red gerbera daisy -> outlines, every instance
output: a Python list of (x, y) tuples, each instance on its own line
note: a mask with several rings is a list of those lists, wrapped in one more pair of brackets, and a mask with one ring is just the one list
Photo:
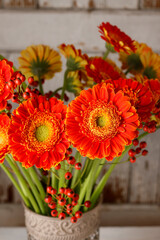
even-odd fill
[(5, 156), (8, 152), (8, 129), (10, 120), (7, 114), (3, 113), (1, 114), (0, 115), (0, 163), (3, 163)]
[(122, 90), (126, 96), (128, 96), (131, 103), (136, 109), (138, 114), (141, 121), (148, 121), (148, 120), (151, 115), (151, 113), (153, 106), (154, 103), (152, 95), (148, 87), (143, 86), (142, 84), (138, 82), (131, 79), (119, 79), (117, 80), (113, 80), (108, 82), (112, 82), (115, 88), (115, 90), (116, 92), (120, 90)]
[(66, 150), (69, 146), (69, 143), (65, 135), (64, 128), (64, 124), (66, 113), (67, 106), (64, 105), (62, 101), (52, 98), (48, 101), (42, 95), (34, 99), (30, 99), (20, 105), (13, 113), (9, 130), (9, 141), (10, 151), (16, 161), (20, 161), (26, 168), (35, 165), (39, 168), (42, 168), (46, 170), (56, 165), (63, 160)]
[(101, 158), (105, 157), (107, 160), (111, 160), (115, 157), (120, 155), (123, 151), (126, 145), (131, 144), (131, 140), (137, 136), (137, 132), (136, 130), (139, 124), (138, 115), (135, 109), (128, 100), (128, 97), (124, 96), (122, 91), (115, 93), (114, 90), (113, 85), (104, 83), (102, 83), (94, 86), (92, 89), (84, 90), (81, 93), (76, 99), (71, 102), (68, 108), (66, 122), (66, 129), (67, 135), (73, 146), (77, 148), (83, 156), (86, 156), (92, 159), (97, 158)]
[(90, 60), (88, 65), (86, 67), (87, 72), (88, 76), (93, 78), (93, 79), (96, 83), (100, 83), (103, 81), (101, 80), (112, 79), (117, 79), (121, 77), (119, 73), (118, 72), (114, 70), (113, 66), (101, 58), (95, 58)]
[(149, 79), (151, 80), (146, 80), (144, 83), (145, 86), (149, 88), (152, 94), (154, 101), (155, 104), (154, 105), (152, 111), (154, 113), (159, 113), (160, 111), (160, 83), (158, 79)]
[(133, 53), (136, 49), (133, 43), (134, 41), (127, 35), (123, 32), (116, 26), (112, 25), (108, 22), (104, 23), (104, 21), (99, 27), (100, 30), (99, 31), (101, 34), (101, 38), (105, 40), (108, 43), (112, 45), (113, 45), (114, 49), (118, 52), (121, 50), (126, 53), (130, 53), (128, 52), (133, 51)]
[(1, 60), (0, 61), (0, 111), (4, 109), (5, 109), (7, 102), (7, 101), (11, 96), (11, 90), (6, 88), (6, 83), (10, 80), (13, 73), (13, 68), (12, 70), (13, 63), (8, 61), (5, 59)]

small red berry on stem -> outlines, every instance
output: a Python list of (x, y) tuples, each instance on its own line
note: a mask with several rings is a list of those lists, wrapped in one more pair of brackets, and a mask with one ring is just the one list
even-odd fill
[(55, 190), (57, 189), (52, 188), (50, 192), (51, 195), (55, 195), (57, 191)]
[(143, 142), (140, 142), (140, 148), (146, 148), (147, 144), (145, 141), (141, 141)]
[(81, 218), (82, 216), (82, 212), (81, 211), (77, 211), (75, 214), (76, 219), (77, 218)]
[(66, 174), (65, 172), (65, 179), (70, 180), (72, 177), (72, 173), (71, 172), (67, 172)]
[(50, 203), (52, 201), (52, 197), (50, 196), (46, 196), (44, 201), (47, 203)]
[(72, 218), (71, 216), (71, 221), (72, 223), (76, 223), (77, 221), (77, 219), (74, 215)]
[(56, 203), (54, 201), (50, 201), (52, 202), (48, 203), (49, 208), (54, 209), (56, 208)]
[(78, 201), (77, 200), (73, 200), (72, 202), (72, 206), (76, 206), (78, 203)]
[(57, 171), (58, 170), (61, 168), (61, 164), (59, 164), (54, 167)]
[(66, 199), (65, 198), (61, 198), (58, 200), (58, 204), (61, 206), (64, 206), (66, 203)]
[(82, 164), (79, 162), (75, 164), (75, 168), (76, 170), (80, 170), (82, 168)]
[(67, 209), (66, 213), (69, 215), (72, 214), (72, 209)]
[(65, 188), (63, 187), (62, 186), (59, 190), (59, 191), (62, 195), (65, 191)]
[(141, 148), (139, 146), (138, 149), (137, 147), (135, 151), (137, 155), (138, 154), (141, 152)]
[(128, 152), (128, 155), (132, 157), (135, 156), (136, 153), (134, 149), (130, 149)]
[(91, 206), (91, 201), (85, 201), (84, 206), (88, 208)]
[(28, 80), (28, 82), (31, 86), (33, 84), (34, 80), (34, 78), (33, 77), (29, 77)]
[(133, 141), (133, 145), (136, 146), (139, 144), (139, 140), (138, 139), (134, 139)]
[(72, 198), (74, 194), (74, 192), (71, 188), (67, 193), (67, 196), (70, 198)]
[(73, 208), (72, 204), (67, 204), (66, 208), (67, 206), (67, 209), (71, 210)]
[(148, 152), (147, 150), (143, 150), (142, 153), (143, 156), (145, 156), (149, 153)]
[(47, 186), (47, 193), (51, 194), (52, 186)]
[(61, 220), (65, 219), (66, 216), (65, 213), (64, 214), (63, 212), (59, 214), (58, 218)]
[(55, 209), (51, 211), (51, 215), (52, 217), (56, 217), (58, 213), (59, 212)]
[(134, 157), (132, 157), (129, 159), (131, 163), (132, 163), (136, 162), (136, 157), (132, 156)]
[(74, 165), (76, 161), (74, 157), (72, 156), (70, 156), (67, 160), (68, 164)]
[(66, 152), (69, 156), (72, 152), (72, 148), (68, 148)]

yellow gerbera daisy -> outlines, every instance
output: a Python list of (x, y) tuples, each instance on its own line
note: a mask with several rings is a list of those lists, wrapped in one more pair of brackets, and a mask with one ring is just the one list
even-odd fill
[(35, 80), (38, 80), (39, 78), (50, 79), (53, 77), (56, 72), (60, 72), (61, 70), (62, 64), (60, 54), (56, 51), (48, 46), (44, 45), (33, 45), (26, 48), (26, 49), (21, 52), (21, 57), (18, 58), (20, 66), (19, 69), (23, 74), (27, 77), (33, 76)]

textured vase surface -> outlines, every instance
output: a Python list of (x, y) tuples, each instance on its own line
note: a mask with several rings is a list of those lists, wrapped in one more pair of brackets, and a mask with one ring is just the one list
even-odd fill
[(68, 217), (64, 220), (60, 220), (57, 218), (49, 217), (37, 214), (29, 209), (25, 207), (24, 209), (25, 211), (25, 222), (27, 230), (28, 238), (28, 240), (98, 240), (99, 238), (99, 230), (100, 214), (99, 207), (100, 209), (100, 204), (93, 209), (92, 210), (85, 213), (83, 215), (80, 219), (78, 219), (77, 223), (71, 223), (70, 218), (71, 217)]

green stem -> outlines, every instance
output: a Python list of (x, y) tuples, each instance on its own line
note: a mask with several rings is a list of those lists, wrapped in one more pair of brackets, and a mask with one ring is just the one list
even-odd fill
[(105, 60), (108, 56), (110, 52), (110, 51), (111, 50), (107, 49), (103, 56), (103, 60)]
[(58, 183), (57, 174), (57, 170), (54, 168), (52, 168), (51, 171), (52, 172), (51, 183), (52, 187), (56, 189), (57, 192), (58, 190)]
[(4, 171), (7, 175), (17, 190), (22, 198), (25, 204), (28, 208), (32, 208), (31, 207), (30, 203), (28, 199), (24, 194), (17, 182), (13, 176), (8, 169), (4, 164), (0, 164), (0, 166)]
[(71, 70), (67, 69), (64, 74), (64, 79), (62, 91), (61, 96), (61, 100), (65, 99), (64, 98), (64, 96), (67, 84), (67, 78), (68, 74), (70, 71)]
[(93, 164), (89, 174), (84, 183), (81, 189), (79, 197), (78, 204), (80, 204), (76, 206), (75, 205), (74, 212), (74, 213), (79, 210), (80, 206), (78, 206), (81, 205), (86, 193), (87, 193), (87, 197), (90, 197), (90, 194), (92, 190), (92, 184), (94, 177), (95, 171), (97, 170), (97, 166), (99, 162), (99, 159), (95, 159), (94, 161), (93, 159)]
[(29, 170), (28, 171), (31, 177), (38, 189), (42, 200), (44, 200), (46, 195), (46, 194), (42, 185), (36, 172), (34, 168), (35, 167), (31, 167), (27, 169)]
[(59, 90), (62, 90), (62, 87), (60, 87), (54, 91), (50, 96), (49, 98), (53, 97)]
[(65, 175), (63, 168), (64, 169), (65, 169), (65, 163), (63, 160), (61, 163), (61, 166), (63, 169), (59, 169), (58, 172), (59, 170), (59, 176), (60, 180), (59, 178), (59, 184), (58, 188), (60, 189), (60, 188), (65, 186)]
[[(113, 161), (113, 162), (108, 170), (103, 177), (99, 183), (97, 187), (93, 193), (91, 197), (92, 206), (90, 207), (92, 208), (94, 207), (104, 188), (108, 179), (110, 176), (112, 172), (116, 166), (128, 151), (131, 147), (133, 145), (130, 145), (126, 147), (125, 150), (120, 157), (116, 157)], [(148, 134), (148, 132), (145, 132), (141, 134), (138, 138), (139, 140)]]
[(28, 183), (32, 191), (32, 193), (33, 193), (36, 200), (38, 204), (42, 214), (45, 214), (44, 201), (43, 199), (43, 203), (40, 196), (40, 195), (35, 185), (34, 185), (29, 173), (27, 172), (29, 171), (22, 167), (22, 165), (20, 163), (17, 163), (21, 171), (26, 179), (26, 180)]
[(35, 212), (39, 214), (40, 212), (39, 208), (30, 190), (29, 189), (27, 184), (25, 180), (21, 174), (18, 168), (15, 164), (13, 161), (12, 163), (12, 161), (8, 155), (6, 155), (6, 159), (9, 165), (10, 165), (14, 172), (15, 173), (20, 185), (21, 185), (22, 190), (27, 197), (30, 201), (33, 207)]
[(42, 84), (42, 80), (40, 76), (38, 76), (39, 90), (42, 95), (44, 95), (43, 87)]

